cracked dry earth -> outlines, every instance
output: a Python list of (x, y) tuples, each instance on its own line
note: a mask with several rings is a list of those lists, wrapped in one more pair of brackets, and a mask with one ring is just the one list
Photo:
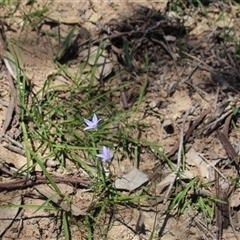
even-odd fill
[[(146, 127), (137, 129), (136, 136), (159, 145), (172, 162), (177, 165), (177, 150), (176, 145), (179, 141), (186, 113), (188, 113), (183, 130), (185, 134), (207, 109), (206, 115), (197, 124), (185, 144), (187, 177), (192, 178), (196, 177), (210, 181), (215, 180), (213, 165), (219, 168), (222, 175), (219, 180), (223, 193), (230, 187), (225, 179), (236, 175), (236, 168), (230, 159), (237, 156), (229, 156), (216, 131), (229, 128), (227, 137), (237, 155), (239, 146), (238, 117), (231, 118), (237, 128), (227, 126), (227, 118), (232, 115), (232, 107), (238, 107), (239, 91), (239, 63), (234, 54), (233, 43), (224, 41), (224, 34), (234, 34), (235, 39), (239, 39), (239, 21), (237, 10), (233, 6), (215, 3), (207, 5), (208, 18), (204, 17), (200, 10), (188, 15), (179, 16), (168, 9), (167, 1), (141, 1), (141, 6), (134, 1), (120, 1), (85, 1), (63, 2), (55, 1), (47, 3), (51, 14), (44, 15), (44, 20), (37, 26), (40, 32), (35, 29), (23, 28), (23, 12), (29, 8), (25, 1), (21, 1), (20, 7), (11, 18), (6, 18), (6, 8), (1, 16), (9, 27), (5, 33), (7, 39), (19, 39), (18, 48), (22, 66), (26, 69), (27, 78), (33, 83), (35, 91), (39, 90), (50, 76), (58, 70), (52, 59), (60, 47), (56, 39), (47, 37), (43, 32), (59, 30), (52, 23), (57, 19), (60, 23), (61, 35), (66, 36), (74, 24), (80, 24), (77, 28), (79, 38), (76, 40), (80, 46), (85, 39), (86, 28), (95, 40), (105, 36), (113, 47), (108, 52), (110, 59), (121, 60), (123, 42), (127, 41), (130, 49), (135, 49), (132, 72), (120, 65), (111, 71), (122, 71), (121, 81), (130, 81), (130, 86), (125, 89), (129, 108), (136, 105), (143, 82), (147, 79), (147, 87), (138, 113), (133, 120), (144, 122)], [(217, 219), (207, 225), (204, 216), (189, 209), (184, 214), (177, 216), (174, 211), (170, 214), (165, 214), (168, 204), (160, 200), (150, 202), (144, 206), (118, 206), (118, 212), (109, 230), (104, 224), (96, 229), (95, 239), (100, 239), (106, 229), (108, 230), (107, 239), (157, 239), (158, 235), (167, 240), (188, 239), (217, 239)], [(35, 212), (36, 209), (26, 208), (12, 213), (13, 223), (2, 235), (2, 239), (65, 239), (62, 230), (60, 213), (49, 210)], [(139, 170), (147, 174), (153, 184), (149, 195), (166, 196), (171, 170), (153, 149), (146, 148), (141, 150)], [(40, 205), (46, 201), (34, 187), (25, 190), (5, 191), (0, 192), (0, 202), (15, 204)], [(229, 206), (232, 218), (223, 231), (221, 239), (236, 239), (236, 235), (240, 237), (237, 219), (239, 212), (239, 189), (235, 188), (229, 195)], [(65, 184), (59, 184), (60, 190), (65, 194), (73, 194), (73, 203), (83, 211), (87, 209), (92, 198), (91, 194), (82, 189), (75, 189)], [(0, 80), (1, 88), (1, 107), (0, 121), (4, 122), (10, 97), (10, 89), (7, 80), (7, 70), (2, 63)], [(26, 158), (6, 148), (6, 142), (0, 144), (0, 160), (19, 169), (26, 163)], [(128, 172), (134, 168), (131, 156), (121, 158), (121, 169), (113, 162), (115, 174)], [(86, 231), (83, 225), (72, 222), (70, 227), (72, 239), (86, 239)], [(73, 76), (77, 71), (79, 56), (69, 60), (68, 70)], [(103, 86), (108, 90), (117, 85), (119, 80), (117, 78)], [(144, 54), (148, 49), (150, 69), (146, 72)], [(111, 99), (124, 108), (124, 103), (119, 103), (120, 93), (116, 93)], [(35, 9), (41, 9), (45, 4), (37, 0), (33, 5)], [(7, 134), (14, 138), (16, 129), (12, 125)], [(55, 86), (62, 84), (62, 76), (58, 76), (54, 82)], [(2, 217), (6, 215), (2, 212), (0, 225), (9, 220)], [(206, 190), (215, 195), (215, 190), (212, 186)], [(222, 21), (216, 21), (220, 13), (224, 16)], [(109, 221), (107, 213), (103, 223)], [(1, 176), (1, 183), (8, 180)], [(66, 62), (62, 54), (59, 59)], [(117, 33), (118, 37), (108, 37)], [(223, 14), (223, 5), (227, 8)], [(184, 24), (180, 23), (184, 18)]]

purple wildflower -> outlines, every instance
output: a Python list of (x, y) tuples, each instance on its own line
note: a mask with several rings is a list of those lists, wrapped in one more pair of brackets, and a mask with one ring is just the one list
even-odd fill
[(101, 122), (101, 119), (98, 119), (97, 115), (95, 113), (92, 118), (92, 120), (89, 120), (84, 118), (84, 122), (88, 125), (86, 126), (88, 127), (84, 128), (84, 132), (86, 130), (93, 129), (97, 130), (98, 124), (100, 120)]
[(103, 145), (102, 152), (101, 154), (97, 154), (98, 157), (102, 158), (102, 161), (105, 162), (110, 161), (112, 159), (113, 155), (110, 150), (110, 149), (104, 146)]

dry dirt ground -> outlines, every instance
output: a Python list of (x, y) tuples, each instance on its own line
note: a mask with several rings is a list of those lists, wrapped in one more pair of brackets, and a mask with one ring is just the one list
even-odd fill
[[(60, 47), (56, 39), (47, 37), (46, 31), (58, 31), (59, 27), (53, 21), (60, 21), (61, 34), (66, 36), (73, 25), (78, 24), (77, 30), (79, 34), (76, 41), (80, 46), (86, 39), (86, 34), (90, 34), (95, 39), (106, 36), (113, 47), (111, 58), (122, 55), (121, 49), (124, 40), (129, 43), (129, 48), (135, 50), (132, 71), (119, 67), (123, 72), (120, 81), (128, 81), (132, 84), (125, 90), (130, 108), (136, 104), (134, 100), (139, 96), (141, 86), (148, 75), (148, 81), (142, 104), (135, 120), (146, 123), (146, 127), (141, 130), (141, 138), (159, 145), (172, 161), (177, 164), (177, 151), (171, 152), (180, 138), (185, 116), (188, 113), (186, 122), (183, 129), (185, 133), (205, 111), (209, 109), (206, 117), (195, 126), (195, 132), (191, 134), (186, 145), (186, 155), (187, 169), (192, 178), (197, 177), (211, 181), (215, 179), (214, 170), (210, 166), (218, 166), (224, 179), (235, 176), (236, 170), (230, 159), (236, 157), (239, 147), (239, 139), (238, 118), (231, 119), (237, 128), (230, 128), (225, 145), (230, 142), (234, 150), (233, 156), (227, 152), (217, 132), (223, 124), (228, 131), (227, 118), (232, 115), (232, 106), (238, 107), (240, 84), (239, 63), (234, 54), (235, 47), (231, 37), (239, 41), (240, 20), (236, 8), (230, 4), (216, 2), (205, 6), (208, 14), (196, 7), (196, 11), (177, 13), (169, 10), (169, 4), (165, 1), (142, 0), (138, 2), (125, 0), (119, 1), (57, 1), (50, 2), (36, 1), (33, 5), (33, 9), (42, 9), (46, 4), (49, 9), (40, 25), (34, 18), (36, 28), (24, 27), (23, 14), (30, 9), (24, 0), (10, 18), (6, 16), (9, 9), (4, 9), (1, 13), (3, 19), (6, 39), (18, 39), (22, 66), (26, 69), (27, 78), (33, 83), (35, 92), (41, 88), (48, 77), (58, 70), (53, 58)], [(200, 214), (196, 216), (189, 210), (179, 217), (164, 214), (169, 204), (161, 202), (148, 206), (119, 206), (117, 216), (105, 239), (120, 239), (125, 240), (150, 239), (153, 229), (157, 229), (151, 239), (157, 239), (157, 234), (162, 235), (162, 239), (170, 240), (185, 239), (216, 239), (217, 226), (216, 219), (207, 227), (204, 222), (204, 216)], [(21, 209), (10, 227), (4, 233), (1, 239), (64, 239), (60, 224), (61, 216), (54, 212), (41, 210), (34, 214), (36, 209)], [(148, 149), (143, 149), (139, 168), (155, 183), (154, 194), (166, 196), (166, 188), (169, 184), (168, 177), (171, 171)], [(237, 215), (239, 215), (239, 191), (237, 187), (229, 194), (228, 199), (232, 217), (231, 222), (223, 231), (223, 239), (236, 239), (240, 237)], [(23, 196), (22, 203), (29, 205), (42, 205), (46, 199), (39, 199), (39, 193), (34, 189), (30, 188), (22, 191), (0, 192), (0, 202), (7, 203), (16, 197), (16, 204), (20, 201), (19, 196)], [(7, 114), (7, 108), (10, 97), (10, 88), (7, 80), (7, 70), (2, 63), (0, 76), (1, 94), (0, 122), (3, 123)], [(0, 147), (0, 160), (19, 169), (25, 164), (26, 158), (6, 148), (3, 141)], [(79, 188), (73, 198), (73, 203), (81, 209), (87, 209), (91, 196)], [(72, 239), (86, 239), (86, 233), (83, 226), (72, 223), (70, 228)], [(73, 75), (77, 70), (78, 55), (74, 60), (62, 54), (57, 58), (64, 63), (70, 62), (68, 70)], [(134, 167), (130, 159), (123, 159), (121, 172), (126, 173)], [(147, 48), (149, 55), (150, 70), (146, 72), (144, 54)], [(73, 187), (59, 184), (61, 190), (70, 193), (74, 191)], [(118, 78), (105, 87), (109, 89), (118, 83)], [(143, 219), (144, 229), (138, 230), (139, 219)], [(94, 239), (99, 239), (104, 229), (100, 227), (96, 231), (100, 235)], [(53, 84), (63, 84), (60, 76)], [(114, 95), (113, 100), (119, 101), (119, 95)], [(11, 130), (7, 133), (12, 137), (15, 133)], [(229, 192), (223, 185), (221, 191)], [(2, 176), (0, 180), (2, 184), (6, 179)], [(118, 33), (119, 37), (108, 37)], [(222, 183), (220, 178), (220, 186), (227, 183)]]

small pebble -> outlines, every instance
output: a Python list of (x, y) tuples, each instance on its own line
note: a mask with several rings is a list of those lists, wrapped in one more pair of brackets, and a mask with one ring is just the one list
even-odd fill
[(152, 109), (156, 107), (157, 103), (153, 100), (149, 103), (149, 107)]
[(59, 163), (55, 161), (51, 160), (47, 160), (45, 164), (46, 164), (47, 167), (57, 167), (55, 166), (59, 165)]
[(48, 172), (52, 172), (54, 170), (50, 167), (48, 167), (46, 168)]
[(55, 171), (58, 173), (63, 173), (63, 169), (61, 168), (60, 168)]

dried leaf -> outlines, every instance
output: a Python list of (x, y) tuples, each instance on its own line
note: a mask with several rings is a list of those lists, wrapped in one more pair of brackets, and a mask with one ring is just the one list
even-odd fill
[(102, 18), (102, 15), (98, 13), (94, 12), (90, 18), (89, 21), (96, 23), (98, 21)]
[[(174, 181), (176, 177), (176, 173), (174, 172), (171, 173), (164, 178), (157, 186), (157, 187), (156, 191), (159, 195), (165, 187), (172, 183), (172, 181)], [(194, 178), (194, 176), (190, 171), (186, 170), (181, 174), (181, 179), (190, 179)]]
[(74, 216), (86, 215), (86, 213), (79, 208), (75, 206), (72, 203), (71, 205), (61, 197), (56, 194), (58, 193), (55, 192), (49, 187), (45, 185), (44, 186), (40, 185), (39, 186), (35, 186), (35, 188), (36, 190), (47, 198), (51, 198), (51, 201), (58, 205), (60, 207), (64, 210), (68, 212), (72, 212), (70, 213)]
[(235, 191), (230, 197), (229, 199), (229, 203), (230, 207), (239, 207), (240, 205), (240, 193), (239, 191)]
[(232, 17), (225, 14), (223, 14), (216, 23), (216, 27), (217, 26), (220, 28), (229, 28), (229, 29), (233, 27), (234, 25), (234, 19)]
[[(12, 223), (14, 220), (17, 214), (18, 214), (19, 208), (15, 207), (7, 207), (1, 208), (0, 206), (0, 236), (3, 234)], [(1, 193), (0, 194), (0, 205), (20, 205), (22, 200), (22, 198), (20, 194), (18, 192), (14, 191), (15, 192)]]
[(21, 169), (22, 168), (26, 165), (26, 157), (24, 156), (22, 156), (11, 151), (7, 149), (2, 146), (0, 146), (1, 158), (2, 159), (4, 159), (4, 162), (8, 163), (6, 164), (11, 164), (17, 168), (17, 169)]
[(81, 52), (79, 56), (83, 58), (83, 61), (87, 61), (89, 65), (95, 65), (97, 66), (95, 78), (99, 79), (103, 77), (103, 78), (107, 76), (112, 72), (113, 66), (111, 61), (107, 56), (107, 52), (104, 50), (103, 50), (96, 46), (92, 46), (90, 49), (86, 49)]
[(195, 27), (194, 28), (189, 34), (191, 35), (195, 35), (200, 36), (198, 35), (205, 34), (203, 33), (209, 31), (209, 29), (210, 29), (208, 24), (204, 23), (201, 24), (199, 24)]
[(207, 177), (208, 177), (209, 174), (208, 165), (198, 154), (192, 147), (187, 153), (186, 156), (186, 161), (189, 166), (193, 166), (197, 168), (198, 172), (194, 175), (199, 175), (204, 178)]
[(44, 14), (44, 16), (54, 21), (67, 24), (82, 24), (83, 22), (82, 18), (79, 16), (75, 16), (67, 15), (69, 16), (64, 16), (61, 14), (57, 12), (48, 12)]
[(137, 169), (135, 169), (133, 170), (127, 174), (122, 176), (122, 178), (115, 181), (115, 185), (116, 189), (118, 189), (132, 191), (138, 188), (143, 184), (147, 182), (149, 180), (147, 175), (143, 173)]

